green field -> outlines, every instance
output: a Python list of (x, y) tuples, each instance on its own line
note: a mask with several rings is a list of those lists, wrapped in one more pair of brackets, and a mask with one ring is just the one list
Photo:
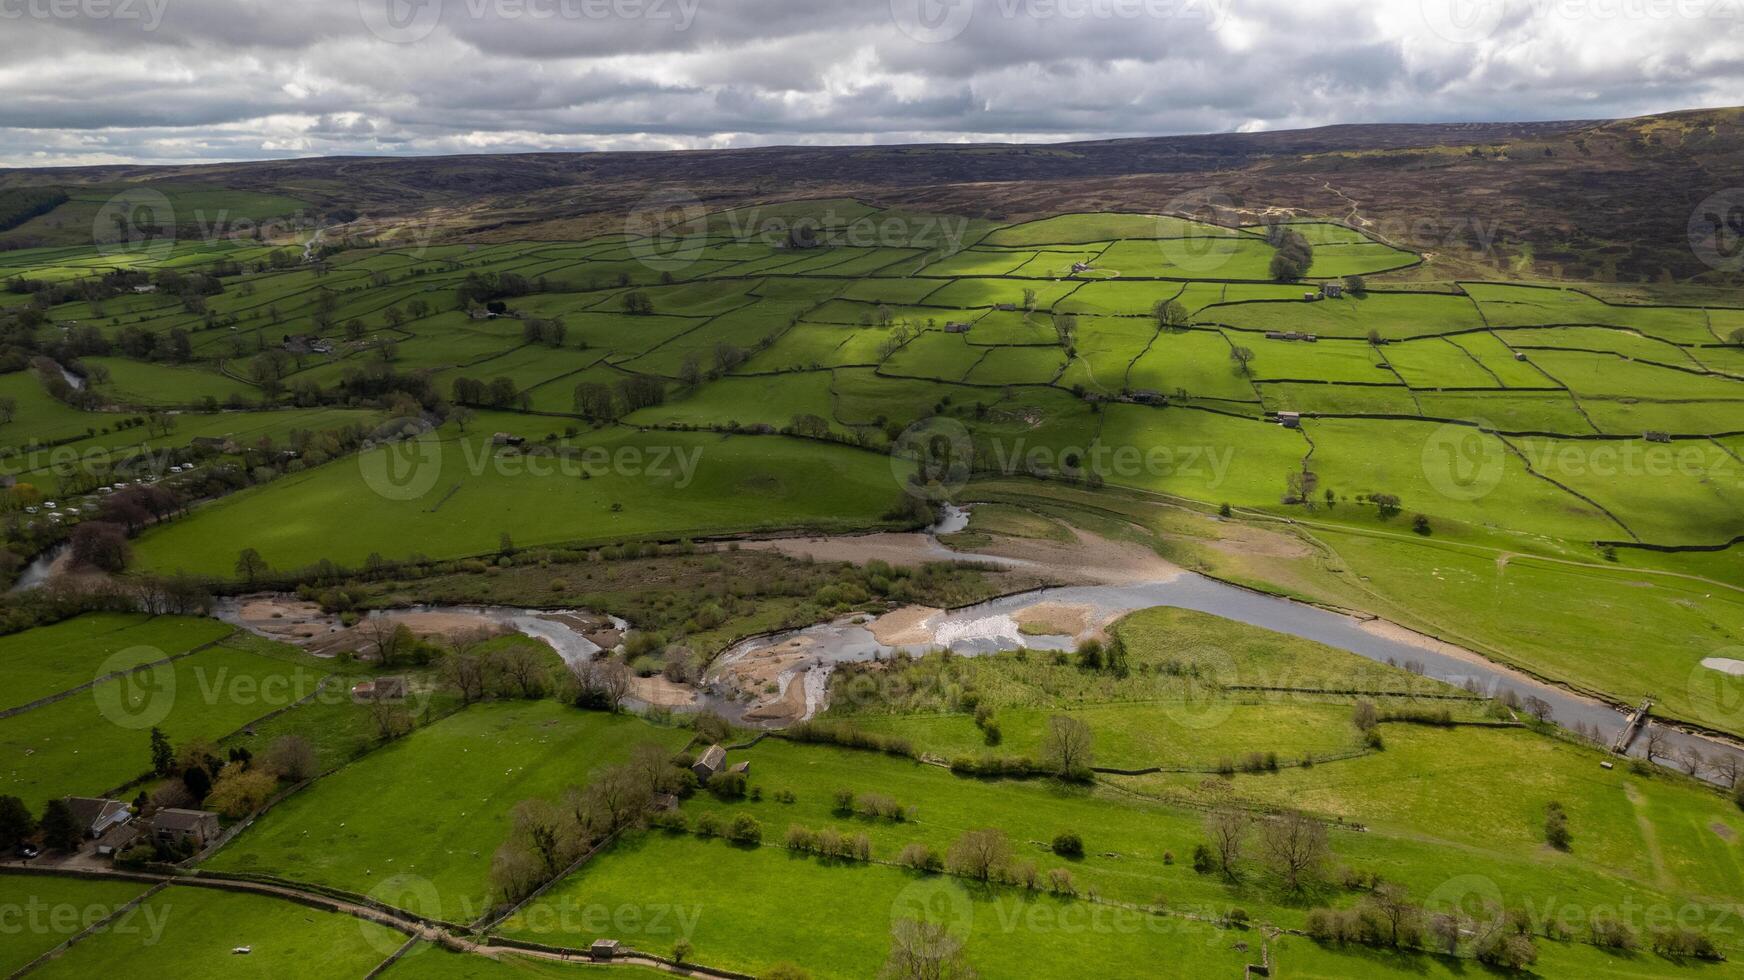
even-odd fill
[[(159, 726), (175, 745), (197, 738), (216, 740), (247, 725), (251, 721), (319, 693), (323, 679), (334, 671), (334, 665), (258, 642), (240, 639), (221, 643), (165, 665), (104, 682), (85, 692), (0, 720), (0, 751), (5, 752), (4, 775), (9, 787), (35, 810), (49, 798), (68, 795), (99, 795), (118, 788), (151, 771), (149, 730)], [(195, 635), (218, 631), (200, 626)]]
[(170, 657), (220, 639), (233, 631), (216, 621), (174, 617), (154, 618), (141, 615), (92, 614), (43, 628), (0, 637), (0, 666), (8, 680), (5, 696), (0, 697), (0, 710), (11, 708), (92, 682), (99, 674), (130, 669)]
[(61, 943), (71, 939), (88, 927), (114, 914), (145, 891), (148, 886), (136, 883), (98, 881), (28, 875), (0, 875), (0, 882), (6, 890), (8, 907), (18, 910), (9, 917), (8, 928), (0, 934), (0, 966), (9, 976)]
[[(339, 913), (323, 912), (264, 896), (233, 894), (196, 887), (175, 887), (159, 893), (143, 903), (127, 931), (118, 928), (90, 936), (32, 974), (47, 977), (84, 977), (119, 973), (196, 978), (200, 980), (236, 977), (327, 977), (339, 973), (363, 975), (387, 958), (406, 939), (401, 933)], [(245, 945), (252, 950), (241, 956), (231, 950)]]
[(296, 568), (325, 558), (357, 566), (370, 554), (457, 557), (493, 551), (506, 531), (521, 545), (612, 541), (649, 535), (667, 537), (798, 524), (837, 527), (877, 520), (901, 490), (887, 460), (853, 450), (770, 437), (612, 431), (560, 443), (586, 454), (576, 458), (496, 456), (481, 425), (466, 436), (449, 431), (438, 441), (413, 444), (415, 483), (394, 485), (390, 454), (409, 452), (394, 446), (319, 467), (226, 499), (184, 520), (147, 534), (135, 547), (142, 567), (227, 575), (243, 542), (254, 545), (274, 568)]
[(399, 876), (412, 876), (434, 887), (413, 897), (430, 905), (423, 914), (464, 924), (484, 914), (492, 899), (487, 879), (491, 854), (507, 835), (513, 805), (527, 798), (558, 799), (567, 787), (584, 784), (592, 771), (621, 760), (638, 741), (658, 741), (678, 748), (686, 736), (613, 716), (582, 713), (549, 701), (475, 706), (374, 753), (289, 800), (216, 857), (209, 866), (217, 870), (269, 873), (365, 894)]

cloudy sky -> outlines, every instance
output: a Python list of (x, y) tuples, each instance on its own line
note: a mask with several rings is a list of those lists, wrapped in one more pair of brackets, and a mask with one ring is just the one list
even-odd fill
[(1290, 128), (1345, 122), (1600, 118), (1744, 101), (1744, 0), (547, 0), (0, 0), (0, 166), (189, 162), (336, 154), (410, 154), (553, 149), (660, 149), (773, 144), (997, 140), (1027, 141)]

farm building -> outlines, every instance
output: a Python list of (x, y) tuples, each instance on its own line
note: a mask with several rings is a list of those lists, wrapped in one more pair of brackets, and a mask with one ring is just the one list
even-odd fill
[(138, 825), (130, 822), (112, 827), (96, 839), (96, 853), (100, 856), (110, 856), (123, 852), (141, 836), (142, 832)]
[(718, 744), (714, 744), (704, 751), (696, 760), (691, 767), (700, 782), (705, 783), (720, 771), (724, 763), (726, 753), (723, 747)]
[(86, 837), (94, 839), (101, 837), (112, 828), (125, 824), (132, 818), (133, 812), (127, 803), (110, 799), (78, 797), (67, 797), (66, 801), (74, 819)]
[(405, 697), (407, 689), (406, 678), (397, 676), (369, 679), (354, 685), (351, 692), (354, 699), (361, 701), (378, 701), (399, 700)]
[(1292, 411), (1287, 411), (1283, 412), (1279, 412), (1277, 416), (1280, 423), (1283, 427), (1290, 429), (1300, 429), (1301, 425), (1301, 413)]
[(1344, 291), (1344, 287), (1342, 283), (1336, 282), (1326, 282), (1321, 285), (1320, 292), (1323, 298), (1332, 299), (1342, 298)]
[(496, 432), (492, 438), (492, 443), (497, 446), (513, 446), (518, 447), (524, 445), (526, 441), (524, 437), (504, 432)]
[(156, 839), (165, 843), (176, 844), (190, 843), (198, 850), (217, 837), (220, 831), (220, 820), (218, 815), (212, 812), (172, 808), (167, 808), (157, 812), (151, 819), (152, 830)]
[(1315, 302), (1321, 300), (1321, 295), (1317, 292), (1306, 292), (1302, 295), (1305, 302)]
[(234, 453), (238, 451), (237, 445), (230, 439), (221, 437), (203, 436), (197, 436), (190, 440), (190, 447), (224, 453)]
[(620, 941), (612, 939), (601, 939), (593, 941), (589, 949), (590, 959), (597, 961), (608, 961), (614, 958), (620, 946)]
[(750, 768), (750, 761), (743, 761), (732, 766), (729, 771), (742, 775), (748, 775)]
[(969, 322), (956, 321), (946, 322), (944, 330), (948, 334), (965, 334), (969, 332), (972, 326)]
[(1164, 403), (1165, 399), (1161, 392), (1150, 389), (1139, 389), (1132, 392), (1132, 398), (1136, 403), (1151, 405)]
[(1074, 274), (1080, 274), (1092, 271), (1092, 267), (1089, 263), (1083, 262), (1078, 262), (1073, 265), (1072, 270)]

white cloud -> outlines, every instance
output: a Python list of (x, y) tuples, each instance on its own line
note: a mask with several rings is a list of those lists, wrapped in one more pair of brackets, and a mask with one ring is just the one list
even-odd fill
[[(1129, 0), (977, 0), (960, 34), (929, 44), (899, 29), (889, 0), (427, 0), (442, 12), (415, 43), (391, 44), (370, 30), (362, 13), (396, 0), (129, 0), (141, 17), (0, 20), (0, 164), (176, 162), (313, 154), (747, 146), (760, 144), (990, 139), (1021, 141), (1283, 128), (1343, 122), (1590, 118), (1734, 103), (1744, 87), (1744, 23), (1726, 6), (1694, 0), (1488, 0)], [(0, 13), (29, 6), (0, 0)], [(144, 15), (159, 3), (160, 25)]]

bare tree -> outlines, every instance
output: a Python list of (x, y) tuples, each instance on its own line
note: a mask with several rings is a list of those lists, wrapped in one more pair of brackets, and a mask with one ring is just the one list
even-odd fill
[(955, 873), (987, 882), (1008, 865), (1012, 858), (1012, 846), (1004, 831), (994, 828), (966, 831), (947, 849), (946, 866)]
[(1329, 854), (1327, 829), (1321, 822), (1298, 811), (1289, 811), (1264, 821), (1261, 833), (1262, 848), (1272, 869), (1282, 877), (1290, 891), (1299, 892), (1317, 878)]
[(388, 700), (377, 699), (369, 702), (370, 715), (380, 740), (384, 742), (392, 741), (407, 734), (413, 726), (413, 720), (408, 712)]
[(440, 668), (444, 681), (457, 692), (463, 704), (469, 705), (482, 699), (485, 693), (487, 673), (484, 659), (472, 653), (452, 652), (441, 659)]
[(493, 856), (489, 873), (489, 878), (493, 889), (499, 899), (506, 904), (515, 902), (525, 897), (541, 885), (540, 872), (542, 863), (536, 854), (519, 842), (511, 840), (499, 846)]
[(1728, 788), (1736, 788), (1744, 774), (1744, 758), (1735, 752), (1725, 752), (1715, 757), (1713, 761), (1713, 769), (1717, 777), (1723, 781)]
[(621, 710), (631, 688), (631, 673), (624, 664), (616, 661), (607, 661), (597, 665), (599, 669), (600, 689), (605, 696), (606, 702), (614, 713)]
[(264, 756), (263, 764), (275, 772), (282, 778), (291, 782), (301, 782), (310, 778), (318, 771), (317, 757), (313, 744), (301, 735), (288, 734), (275, 739), (269, 746)]
[(527, 645), (518, 643), (495, 652), (491, 657), (491, 662), (505, 686), (514, 694), (524, 699), (531, 700), (541, 697), (545, 690), (548, 677), (545, 658), (536, 650)]
[(880, 980), (975, 980), (978, 974), (965, 958), (962, 941), (941, 924), (907, 917), (896, 922), (892, 929), (892, 946), (886, 962), (878, 974)]
[(1220, 810), (1209, 813), (1204, 824), (1221, 872), (1232, 881), (1236, 879), (1245, 841), (1251, 826), (1251, 819), (1246, 813), (1233, 810)]
[(1093, 758), (1093, 735), (1088, 725), (1080, 719), (1062, 715), (1050, 717), (1042, 745), (1043, 759), (1062, 778), (1077, 779), (1087, 777)]
[(1420, 936), (1420, 925), (1421, 909), (1410, 901), (1407, 889), (1402, 885), (1391, 882), (1379, 882), (1370, 894), (1370, 902), (1390, 929), (1389, 941), (1392, 946), (1397, 947)]
[(392, 666), (402, 640), (399, 622), (383, 615), (367, 617), (361, 625), (365, 635), (374, 647), (377, 658), (383, 667)]
[(1677, 751), (1677, 760), (1689, 776), (1698, 776), (1701, 771), (1708, 767), (1708, 761), (1695, 745), (1683, 745)]
[(513, 833), (539, 860), (543, 870), (543, 880), (550, 880), (567, 867), (580, 853), (577, 830), (569, 812), (543, 800), (527, 799), (516, 805), (513, 812), (514, 827)]
[(1540, 723), (1550, 723), (1554, 717), (1554, 711), (1551, 705), (1543, 699), (1535, 695), (1530, 695), (1524, 701), (1524, 709)]
[(1643, 734), (1645, 741), (1645, 756), (1650, 765), (1666, 755), (1669, 744), (1668, 736), (1663, 728), (1648, 722), (1644, 727)]

